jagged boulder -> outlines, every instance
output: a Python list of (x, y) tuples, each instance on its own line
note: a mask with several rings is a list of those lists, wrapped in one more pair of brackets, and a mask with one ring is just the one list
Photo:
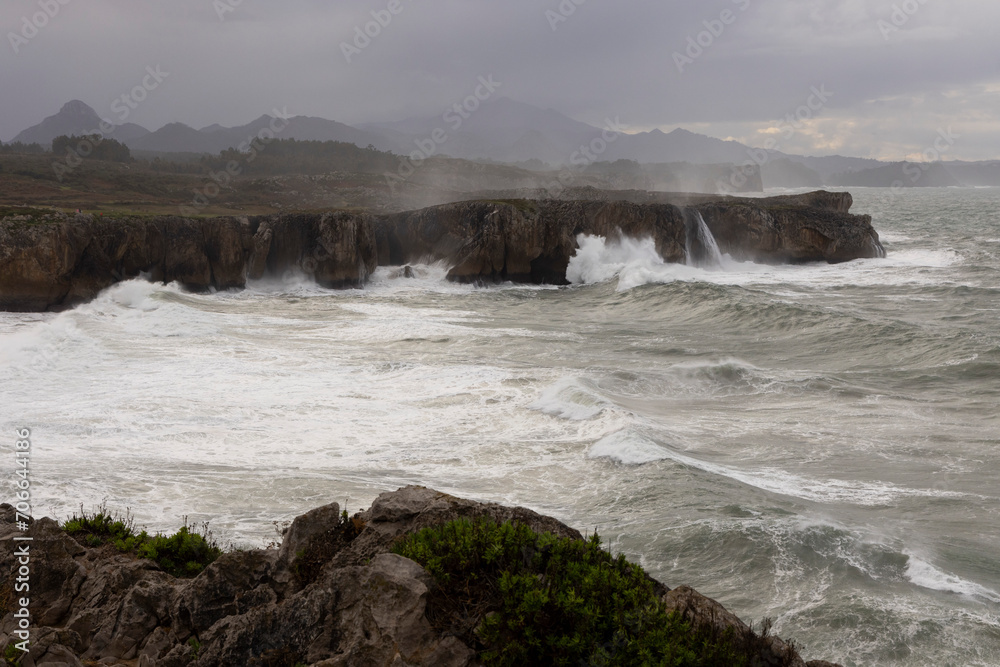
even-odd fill
[[(175, 579), (150, 561), (120, 554), (111, 546), (92, 548), (78, 543), (49, 518), (31, 525), (32, 611), (31, 651), (21, 661), (27, 667), (46, 665), (125, 664), (154, 667), (305, 664), (320, 667), (360, 665), (459, 667), (475, 664), (475, 652), (455, 636), (435, 628), (429, 618), (429, 605), (437, 583), (419, 564), (389, 552), (400, 537), (460, 518), (521, 522), (537, 532), (551, 532), (564, 538), (583, 539), (578, 531), (529, 510), (464, 500), (422, 487), (409, 487), (380, 495), (369, 509), (344, 522), (336, 503), (309, 512), (293, 521), (281, 548), (225, 553), (194, 579)], [(710, 624), (744, 633), (746, 626), (719, 604), (686, 587), (671, 590), (659, 584), (664, 601), (697, 625)], [(15, 573), (13, 538), (16, 534), (13, 507), (0, 505), (0, 573)], [(762, 665), (803, 665), (792, 646), (766, 636), (756, 648)], [(10, 599), (11, 581), (0, 581), (0, 591), (8, 591), (6, 599), (0, 599), (0, 647), (11, 641), (17, 625)]]

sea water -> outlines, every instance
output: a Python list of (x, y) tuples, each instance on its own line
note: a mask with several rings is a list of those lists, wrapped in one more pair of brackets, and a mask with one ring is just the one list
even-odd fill
[[(567, 274), (573, 287), (465, 286), (446, 282), (447, 266), (419, 266), (414, 279), (382, 267), (364, 290), (328, 291), (300, 278), (256, 282), (244, 290), (205, 295), (135, 280), (119, 284), (84, 306), (59, 314), (0, 314), (0, 426), (13, 447), (15, 428), (31, 428), (34, 514), (64, 519), (81, 505), (128, 509), (150, 530), (174, 531), (183, 521), (208, 521), (222, 541), (258, 547), (277, 538), (273, 524), (337, 500), (351, 512), (365, 508), (381, 492), (414, 483), (475, 499), (523, 505), (600, 535), (669, 586), (691, 585), (749, 621), (772, 617), (778, 634), (795, 639), (806, 656), (857, 665), (1000, 665), (1000, 189), (926, 189), (904, 191), (854, 189), (856, 213), (871, 213), (889, 257), (834, 265), (766, 266), (721, 259), (700, 267), (664, 263), (648, 239), (583, 238)], [(12, 498), (13, 453), (4, 483)]]

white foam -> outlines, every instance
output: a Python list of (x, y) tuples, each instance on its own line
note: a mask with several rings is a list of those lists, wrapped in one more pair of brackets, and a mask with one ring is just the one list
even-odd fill
[(929, 562), (911, 553), (907, 553), (908, 561), (905, 577), (913, 583), (924, 588), (984, 599), (996, 603), (1000, 603), (1000, 594), (979, 584), (940, 570)]
[(620, 242), (609, 242), (603, 237), (580, 235), (578, 239), (578, 249), (569, 262), (566, 277), (571, 284), (594, 284), (608, 281), (614, 278), (629, 264), (641, 264), (662, 265), (663, 261), (657, 253), (653, 240), (649, 238), (638, 240), (624, 237)]
[(103, 293), (103, 299), (127, 308), (133, 308), (146, 311), (155, 310), (159, 305), (150, 298), (161, 288), (143, 279), (135, 279), (116, 284)]
[(574, 421), (582, 421), (595, 418), (611, 405), (576, 378), (568, 377), (560, 380), (556, 383), (543, 389), (539, 397), (527, 407), (546, 414)]
[(618, 292), (649, 284), (667, 284), (679, 281), (692, 282), (707, 282), (720, 285), (762, 287), (791, 284), (801, 287), (828, 289), (838, 285), (864, 286), (869, 285), (938, 285), (948, 279), (937, 270), (950, 268), (962, 263), (965, 258), (955, 250), (946, 248), (916, 248), (890, 253), (889, 258), (861, 259), (839, 264), (768, 265), (737, 261), (724, 254), (718, 266), (697, 267), (665, 262), (658, 254), (652, 239), (623, 238), (619, 241), (609, 241), (602, 237), (579, 235), (577, 253), (571, 258), (567, 271), (567, 279), (571, 284), (584, 285), (608, 282), (618, 277)]
[(444, 261), (434, 263), (409, 265), (410, 272), (407, 277), (406, 267), (394, 266), (376, 268), (365, 287), (365, 291), (380, 295), (419, 292), (449, 294), (467, 294), (476, 290), (473, 285), (452, 282), (446, 278), (451, 267)]
[(22, 328), (0, 338), (0, 365), (12, 369), (16, 368), (39, 371), (49, 366), (71, 345), (77, 348), (77, 353), (84, 353), (83, 334), (77, 326), (75, 320), (65, 312), (49, 321), (44, 321), (29, 327)]
[(580, 285), (603, 283), (618, 277), (618, 291), (625, 291), (644, 284), (673, 282), (679, 280), (696, 280), (708, 273), (707, 269), (673, 263), (666, 263), (658, 253), (652, 238), (637, 239), (626, 237), (616, 240), (609, 241), (602, 237), (581, 234), (578, 238), (578, 248), (568, 265), (566, 278), (570, 283)]
[(864, 506), (887, 506), (905, 497), (969, 497), (965, 494), (935, 490), (911, 489), (887, 483), (832, 479), (811, 479), (776, 468), (737, 468), (705, 461), (650, 442), (655, 449), (626, 434), (602, 443), (600, 449), (606, 456), (615, 451), (616, 446), (625, 452), (619, 460), (625, 462), (628, 457), (634, 455), (645, 463), (656, 460), (672, 460), (680, 464), (712, 474), (728, 478), (767, 492), (819, 503), (840, 503)]
[(591, 448), (588, 455), (591, 458), (607, 458), (626, 465), (640, 465), (666, 459), (667, 455), (663, 448), (650, 440), (630, 430), (626, 429), (606, 436), (595, 443)]

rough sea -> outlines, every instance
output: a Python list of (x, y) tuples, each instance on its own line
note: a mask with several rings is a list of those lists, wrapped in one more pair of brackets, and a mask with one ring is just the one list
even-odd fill
[(137, 280), (119, 284), (86, 305), (60, 314), (0, 314), (0, 421), (4, 500), (13, 496), (15, 429), (31, 428), (34, 514), (64, 519), (81, 505), (128, 509), (150, 530), (175, 531), (183, 521), (208, 521), (221, 541), (258, 548), (278, 538), (273, 524), (335, 500), (352, 512), (366, 508), (378, 493), (415, 483), (469, 498), (523, 505), (602, 536), (613, 553), (623, 552), (671, 587), (688, 583), (748, 621), (774, 618), (776, 633), (795, 640), (805, 656), (856, 665), (943, 666), (1000, 665), (1000, 189), (853, 189), (856, 213), (870, 213), (889, 257), (834, 265), (765, 266), (731, 261), (700, 268), (662, 263), (649, 242), (585, 238), (568, 271), (573, 287), (467, 286), (445, 282), (446, 266), (415, 266), (415, 280), (381, 267), (364, 290), (326, 291), (297, 275), (256, 283), (246, 290), (202, 295)]

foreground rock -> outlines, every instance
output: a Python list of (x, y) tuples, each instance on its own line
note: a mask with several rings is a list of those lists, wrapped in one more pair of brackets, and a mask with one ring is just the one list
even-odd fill
[[(419, 564), (388, 552), (392, 544), (403, 535), (462, 517), (523, 522), (536, 531), (582, 540), (578, 531), (526, 509), (471, 502), (419, 487), (409, 487), (379, 496), (370, 509), (342, 524), (338, 504), (324, 506), (297, 518), (286, 533), (280, 549), (235, 552), (224, 555), (193, 580), (174, 579), (151, 562), (123, 556), (110, 547), (88, 549), (66, 534), (50, 519), (39, 520), (31, 527), (31, 650), (21, 664), (27, 667), (46, 665), (124, 664), (154, 667), (308, 664), (318, 667), (349, 665), (422, 665), (440, 667), (476, 665), (474, 651), (455, 637), (434, 629), (428, 617), (430, 594), (437, 584)], [(671, 590), (661, 586), (664, 602), (696, 623), (745, 630), (746, 626), (719, 604), (686, 587)], [(5, 574), (0, 646), (16, 640), (10, 590), (15, 571), (13, 507), (0, 505), (0, 571)], [(775, 638), (757, 638), (754, 647), (762, 665), (806, 665), (790, 646)], [(807, 663), (819, 667), (829, 663)]]

